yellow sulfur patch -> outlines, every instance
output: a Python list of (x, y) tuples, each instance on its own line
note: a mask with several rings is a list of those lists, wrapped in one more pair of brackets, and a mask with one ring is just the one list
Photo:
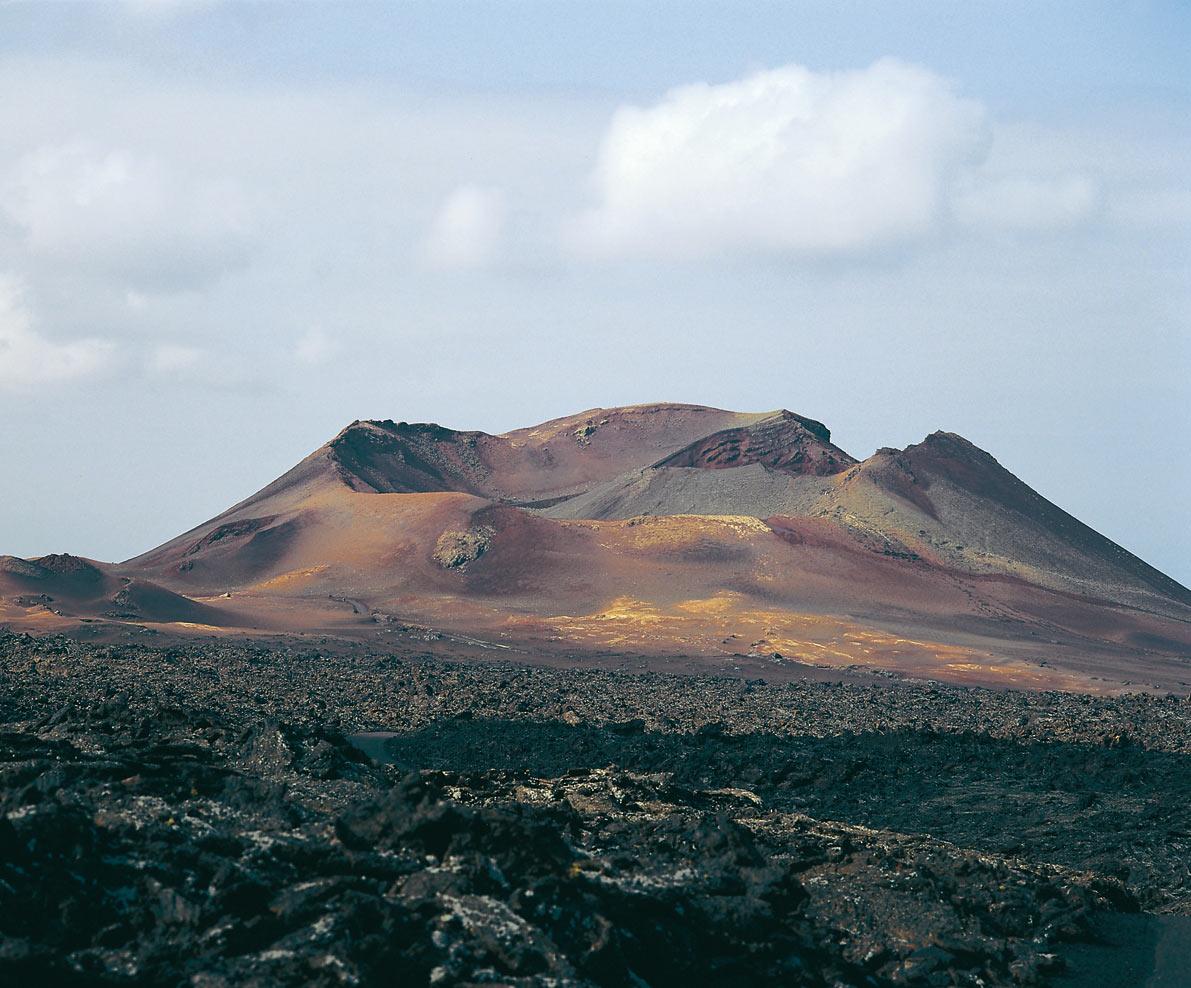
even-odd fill
[(269, 579), (255, 584), (255, 588), (260, 590), (294, 588), (310, 582), (316, 577), (329, 569), (328, 565), (319, 565), (310, 567), (297, 569), (285, 572)]

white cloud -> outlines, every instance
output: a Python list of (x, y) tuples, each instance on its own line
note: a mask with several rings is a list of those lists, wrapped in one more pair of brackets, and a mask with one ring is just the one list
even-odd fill
[(577, 236), (581, 247), (594, 253), (699, 256), (740, 249), (832, 253), (858, 251), (927, 234), (941, 218), (950, 180), (962, 167), (981, 158), (987, 146), (987, 130), (981, 105), (956, 96), (945, 81), (924, 69), (885, 58), (862, 70), (822, 74), (795, 65), (761, 72), (724, 85), (691, 85), (673, 89), (654, 107), (618, 109), (604, 137), (594, 178), (599, 202), (580, 222)]
[(299, 340), (294, 350), (294, 357), (301, 363), (310, 366), (322, 366), (339, 351), (339, 343), (328, 335), (321, 327), (312, 327)]
[(25, 391), (43, 384), (79, 379), (101, 371), (109, 364), (113, 348), (109, 342), (95, 339), (83, 339), (62, 343), (52, 341), (35, 332), (18, 285), (12, 278), (0, 277), (0, 390)]
[(1086, 174), (1068, 174), (1051, 177), (1021, 174), (996, 178), (972, 177), (957, 189), (953, 202), (954, 215), (965, 224), (986, 229), (1035, 231), (1071, 227), (1089, 219), (1100, 206), (1101, 195), (1098, 183)]
[(248, 248), (248, 208), (234, 182), (188, 177), (159, 157), (118, 149), (102, 149), (85, 141), (40, 147), (21, 156), (0, 182), (0, 208), (11, 217), (22, 234), (23, 248), (33, 257), (58, 262), (73, 273), (84, 271), (123, 278), (138, 289), (171, 290), (202, 285), (245, 262)]
[(489, 264), (495, 259), (501, 240), (506, 217), (506, 209), (503, 194), (498, 190), (469, 185), (458, 186), (445, 200), (434, 220), (425, 244), (425, 255), (433, 266), (445, 268), (476, 268)]
[(153, 373), (164, 375), (179, 375), (192, 371), (200, 365), (206, 353), (200, 348), (177, 344), (166, 344), (155, 347), (149, 356), (148, 367)]

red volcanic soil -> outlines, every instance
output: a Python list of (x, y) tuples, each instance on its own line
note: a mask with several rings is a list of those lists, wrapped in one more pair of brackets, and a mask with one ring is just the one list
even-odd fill
[(1191, 688), (1191, 593), (1038, 495), (988, 454), (957, 436), (941, 432), (903, 450), (882, 450), (860, 463), (831, 443), (826, 426), (790, 412), (738, 413), (691, 405), (661, 404), (594, 410), (502, 435), (388, 421), (354, 423), (271, 485), (212, 520), (143, 555), (114, 567), (69, 557), (0, 561), (0, 618), (14, 624), (93, 619), (243, 632), (322, 632), (366, 638), (425, 628), (550, 656), (632, 653), (671, 661), (683, 655), (732, 664), (886, 670), (944, 680), (1090, 690)]

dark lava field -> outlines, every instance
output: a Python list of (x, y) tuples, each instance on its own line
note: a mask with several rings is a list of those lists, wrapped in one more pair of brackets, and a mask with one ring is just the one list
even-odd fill
[(1164, 987), (1191, 984), (1191, 704), (1185, 698), (990, 691), (918, 683), (786, 682), (507, 665), (294, 644), (200, 640), (163, 645), (98, 645), (0, 632), (0, 985), (323, 986), (359, 985), (690, 986), (1079, 985)]

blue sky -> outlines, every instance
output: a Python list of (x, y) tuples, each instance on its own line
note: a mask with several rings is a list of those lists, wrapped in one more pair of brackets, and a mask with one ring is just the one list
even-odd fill
[(824, 0), (820, 2), (722, 3), (541, 2), (266, 4), (146, 3), (73, 5), (69, 14), (52, 4), (7, 4), (0, 47), (11, 54), (46, 53), (117, 58), (174, 78), (196, 72), (229, 80), (316, 82), (366, 81), (461, 93), (476, 91), (601, 91), (613, 94), (653, 94), (685, 80), (726, 81), (757, 65), (772, 66), (794, 61), (820, 70), (857, 66), (892, 53), (975, 87), (993, 109), (1049, 113), (1085, 106), (1090, 96), (1117, 104), (1137, 99), (1187, 97), (1185, 57), (1191, 10), (1181, 2), (1059, 2), (888, 3)]
[(670, 398), (753, 410), (783, 406), (822, 419), (854, 456), (916, 441), (937, 427), (965, 434), (1050, 498), (1185, 583), (1191, 581), (1191, 526), (1186, 525), (1191, 314), (1191, 125), (1191, 8), (1182, 3), (378, 4), (134, 3), (0, 5), (0, 540), (0, 553), (73, 552), (124, 559), (210, 516), (268, 481), (354, 418), (388, 417), (499, 431), (591, 406)]

